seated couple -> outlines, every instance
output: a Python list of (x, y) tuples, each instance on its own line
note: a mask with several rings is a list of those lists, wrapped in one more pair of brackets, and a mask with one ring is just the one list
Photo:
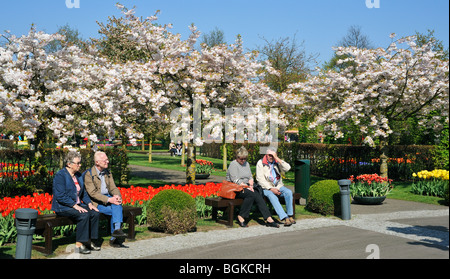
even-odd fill
[(81, 162), (81, 154), (75, 151), (69, 151), (65, 158), (65, 167), (60, 170), (55, 176), (53, 182), (53, 194), (52, 209), (57, 215), (69, 217), (75, 221), (77, 225), (76, 230), (76, 245), (75, 252), (83, 254), (88, 254), (92, 250), (97, 251), (101, 249), (96, 242), (99, 238), (98, 232), (99, 220), (99, 213), (111, 216), (111, 234), (110, 245), (114, 247), (123, 247), (122, 243), (126, 235), (121, 229), (121, 225), (123, 221), (122, 208), (122, 200), (120, 192), (116, 186), (112, 175), (108, 169), (109, 161), (107, 155), (103, 152), (96, 152), (94, 155), (94, 165), (83, 173), (80, 172)]
[[(226, 180), (244, 186), (251, 186), (236, 194), (236, 198), (240, 198), (244, 200), (240, 208), (239, 215), (237, 216), (240, 227), (248, 227), (247, 223), (252, 205), (255, 203), (266, 221), (266, 225), (272, 227), (279, 227), (279, 225), (274, 221), (268, 208), (263, 198), (263, 195), (269, 199), (280, 219), (284, 222), (284, 226), (289, 226), (296, 223), (293, 217), (293, 196), (292, 191), (283, 185), (281, 176), (281, 172), (285, 172), (290, 169), (290, 165), (279, 158), (274, 150), (268, 150), (266, 155), (256, 164), (256, 176), (257, 184), (254, 182), (249, 163), (247, 162), (248, 152), (245, 147), (240, 147), (236, 154), (236, 159), (230, 163), (227, 173)], [(279, 197), (283, 197), (285, 200), (287, 213), (285, 212), (279, 201)]]

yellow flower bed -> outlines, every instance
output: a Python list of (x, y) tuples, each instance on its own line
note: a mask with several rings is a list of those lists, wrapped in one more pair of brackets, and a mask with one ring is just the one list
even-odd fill
[(430, 171), (424, 170), (417, 173), (412, 173), (413, 177), (417, 177), (423, 179), (430, 179), (435, 178), (433, 179), (449, 180), (449, 171), (447, 170), (440, 169), (436, 169), (432, 171)]

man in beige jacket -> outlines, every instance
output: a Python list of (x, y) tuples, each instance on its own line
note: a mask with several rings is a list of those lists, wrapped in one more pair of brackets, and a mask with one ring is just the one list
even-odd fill
[(110, 242), (111, 246), (116, 247), (121, 246), (114, 241), (117, 239), (121, 240), (125, 238), (126, 234), (121, 229), (121, 225), (123, 221), (123, 216), (122, 199), (120, 191), (116, 186), (113, 177), (108, 168), (109, 162), (107, 155), (104, 152), (98, 151), (94, 155), (94, 161), (95, 165), (91, 168), (85, 171), (84, 179), (85, 187), (93, 203), (101, 213), (111, 216), (111, 234), (112, 236)]
[[(296, 223), (293, 217), (293, 196), (292, 191), (283, 184), (281, 176), (281, 172), (287, 172), (291, 168), (289, 164), (278, 157), (275, 151), (269, 149), (264, 157), (260, 160), (258, 162), (256, 166), (256, 178), (258, 183), (263, 189), (264, 194), (270, 201), (281, 221), (284, 220), (284, 226), (289, 226)], [(279, 201), (279, 197), (283, 197), (285, 199), (286, 209), (287, 212), (285, 212)]]

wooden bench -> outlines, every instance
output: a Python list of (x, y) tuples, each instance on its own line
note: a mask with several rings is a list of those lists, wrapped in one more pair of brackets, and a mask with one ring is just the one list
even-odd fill
[[(35, 234), (42, 234), (45, 239), (45, 247), (33, 245), (33, 249), (48, 255), (53, 253), (52, 241), (53, 235), (53, 228), (68, 225), (72, 225), (76, 224), (70, 218), (53, 214), (47, 214), (43, 215), (39, 215), (36, 222), (36, 229)], [(134, 221), (136, 216), (142, 214), (142, 208), (139, 207), (123, 206), (123, 222), (128, 224), (128, 234), (127, 239), (133, 240), (135, 236), (135, 225)], [(106, 220), (110, 221), (110, 216), (100, 214), (100, 220)], [(108, 226), (108, 233), (110, 230), (110, 226)]]
[[(233, 226), (234, 215), (234, 211), (235, 207), (240, 205), (243, 203), (243, 199), (229, 199), (218, 197), (214, 198), (205, 198), (205, 204), (211, 206), (212, 206), (212, 219), (219, 223), (227, 225), (229, 227)], [(298, 193), (293, 193), (293, 217), (295, 220), (295, 203), (299, 204), (300, 199), (302, 194)], [(228, 220), (218, 219), (217, 216), (217, 210), (225, 211), (228, 215)], [(280, 202), (284, 205), (284, 198), (280, 198)], [(266, 203), (270, 203), (270, 201), (264, 196)]]

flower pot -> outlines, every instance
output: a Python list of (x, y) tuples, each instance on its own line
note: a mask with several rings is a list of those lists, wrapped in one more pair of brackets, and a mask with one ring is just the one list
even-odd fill
[(378, 205), (382, 203), (385, 200), (386, 196), (370, 197), (354, 196), (353, 199), (356, 203), (360, 204), (369, 205)]
[(197, 179), (205, 179), (209, 177), (211, 175), (208, 173), (198, 173), (200, 174), (196, 174), (195, 177)]

